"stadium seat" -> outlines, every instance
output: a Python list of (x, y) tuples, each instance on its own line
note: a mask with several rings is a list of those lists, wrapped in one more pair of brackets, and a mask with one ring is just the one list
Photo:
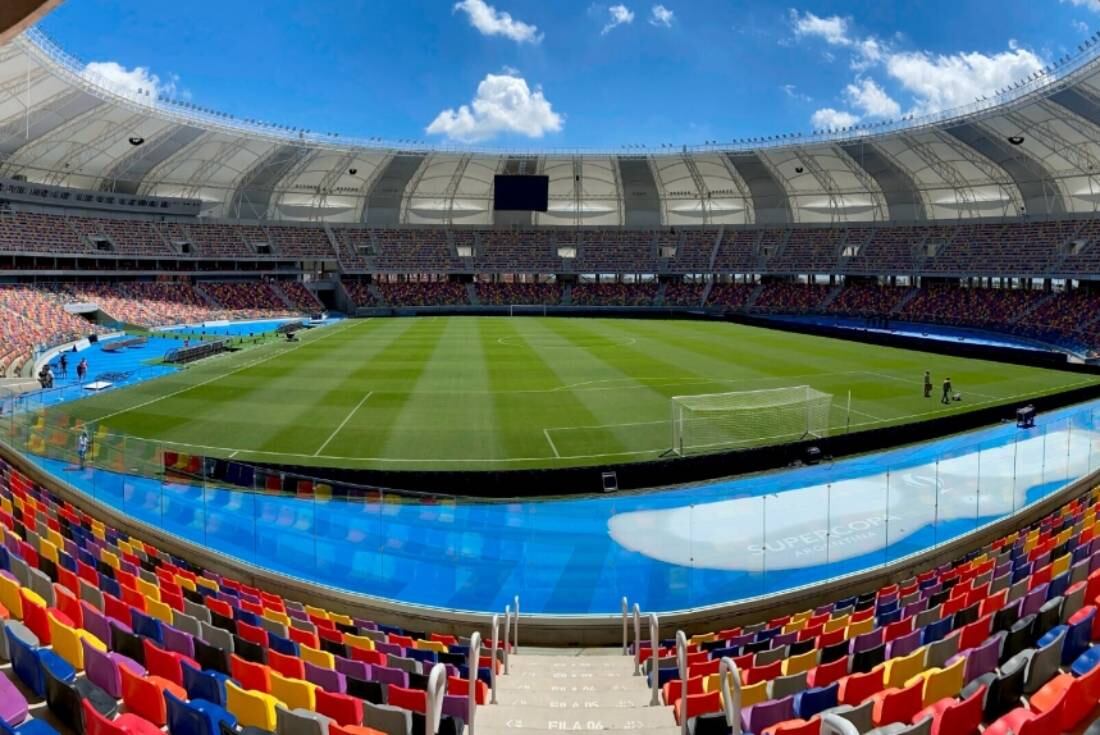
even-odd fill
[(231, 679), (225, 682), (226, 698), (226, 709), (236, 717), (238, 724), (242, 727), (255, 727), (271, 732), (275, 731), (276, 723), (276, 715), (275, 708), (277, 704), (284, 704), (275, 697), (269, 694), (241, 689)]

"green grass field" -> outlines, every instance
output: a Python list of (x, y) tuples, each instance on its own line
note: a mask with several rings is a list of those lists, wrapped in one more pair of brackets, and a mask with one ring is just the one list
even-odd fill
[[(170, 450), (257, 461), (395, 469), (491, 469), (562, 466), (653, 459), (671, 447), (671, 396), (808, 385), (834, 395), (830, 421), (833, 432), (896, 424), (1054, 392), (1097, 380), (1083, 375), (879, 347), (722, 323), (653, 320), (479, 317), (423, 317), (353, 320), (304, 334), (299, 343), (273, 343), (196, 364), (176, 374), (65, 405), (65, 414), (95, 423), (100, 430), (163, 442)], [(939, 381), (949, 374), (965, 401), (944, 407), (938, 401)], [(922, 398), (920, 382), (924, 369), (931, 369), (938, 393), (932, 400)]]

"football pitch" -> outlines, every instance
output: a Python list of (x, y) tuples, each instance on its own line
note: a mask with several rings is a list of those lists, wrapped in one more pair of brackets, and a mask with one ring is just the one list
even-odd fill
[[(649, 320), (515, 317), (419, 317), (351, 320), (303, 333), (298, 343), (274, 343), (207, 360), (162, 378), (76, 401), (56, 410), (94, 425), (97, 432), (138, 437), (163, 444), (166, 450), (251, 461), (382, 469), (499, 469), (557, 467), (655, 459), (673, 447), (672, 397), (805, 386), (833, 395), (828, 433), (853, 431), (914, 421), (997, 404), (1015, 404), (1032, 397), (1099, 381), (1092, 376), (888, 348), (725, 323)], [(762, 421), (758, 445), (801, 438)], [(943, 406), (939, 400), (939, 383), (948, 375), (964, 400)], [(932, 371), (935, 389), (932, 399), (921, 397), (923, 371)], [(687, 446), (690, 453), (731, 447)]]

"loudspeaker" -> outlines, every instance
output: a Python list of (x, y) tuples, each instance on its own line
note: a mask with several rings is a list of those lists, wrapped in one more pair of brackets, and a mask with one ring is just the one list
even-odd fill
[(604, 493), (611, 492), (616, 492), (618, 489), (617, 474), (613, 471), (602, 472), (602, 485)]

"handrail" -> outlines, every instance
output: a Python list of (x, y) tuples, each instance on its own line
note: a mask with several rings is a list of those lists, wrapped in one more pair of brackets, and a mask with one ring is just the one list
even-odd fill
[(822, 716), (821, 723), (820, 735), (859, 735), (859, 729), (850, 721), (833, 713), (829, 713)]
[[(676, 653), (678, 672), (680, 678), (681, 688), (681, 697), (682, 707), (686, 707), (688, 694), (688, 640), (686, 635), (683, 630), (678, 630), (676, 634)], [(681, 735), (688, 735), (688, 717), (682, 715), (681, 720)]]
[(649, 632), (651, 651), (651, 655), (650, 659), (651, 663), (650, 671), (651, 677), (651, 697), (650, 706), (657, 706), (659, 703), (659, 680), (660, 658), (659, 654), (660, 650), (659, 627), (658, 619), (656, 613), (649, 613)]
[(499, 648), (499, 626), (500, 618), (499, 614), (494, 614), (491, 623), (491, 639), (492, 647), (491, 654), (490, 677), (491, 695), (490, 704), (497, 704), (496, 672), (498, 661), (497, 657)]
[(504, 628), (503, 651), (504, 675), (509, 675), (509, 637), (511, 625), (511, 618), (512, 614), (510, 605), (505, 605), (505, 621)]
[(741, 724), (741, 682), (738, 668), (731, 658), (723, 657), (720, 662), (719, 674), (724, 713), (727, 724), (730, 728), (730, 735), (741, 735), (742, 731)]
[(634, 676), (641, 676), (640, 650), (641, 648), (640, 644), (641, 640), (640, 607), (636, 602), (633, 607), (634, 646), (634, 657), (635, 669)]
[(519, 627), (520, 605), (520, 599), (517, 594), (514, 598), (514, 621), (513, 644), (514, 650), (518, 655), (519, 649)]
[[(425, 714), (425, 735), (437, 735), (442, 718), (442, 713), (447, 684), (447, 670), (445, 664), (437, 663), (432, 668), (429, 676), (427, 694), (427, 708)], [(472, 712), (471, 714), (470, 733), (472, 734)]]
[(621, 597), (622, 623), (622, 655), (627, 656), (629, 651), (628, 640), (628, 600), (626, 596)]
[[(469, 681), (467, 721), (466, 725), (468, 735), (474, 735), (474, 727), (477, 702), (476, 693), (479, 667), (482, 644), (482, 636), (477, 630), (471, 635), (468, 656), (468, 677)], [(495, 669), (495, 657), (491, 662), (490, 670)]]

